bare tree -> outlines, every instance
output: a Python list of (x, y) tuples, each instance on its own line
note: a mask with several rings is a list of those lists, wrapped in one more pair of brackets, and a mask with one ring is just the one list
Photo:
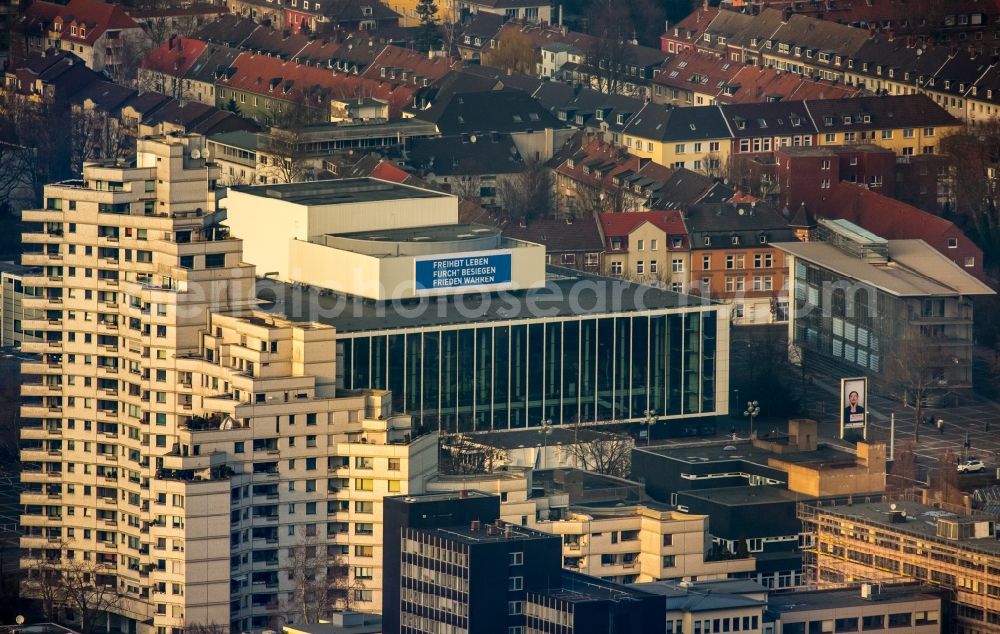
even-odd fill
[(329, 566), (325, 545), (320, 543), (316, 535), (301, 534), (297, 544), (289, 549), (288, 566), (288, 577), (293, 583), (293, 589), (286, 611), (296, 615), (295, 623), (314, 624), (325, 618), (335, 609), (335, 593), (331, 591), (337, 577), (338, 566)]
[(962, 505), (963, 501), (963, 495), (959, 483), (955, 456), (949, 448), (944, 454), (939, 457), (937, 465), (936, 472), (933, 482), (934, 488), (938, 493), (942, 502), (955, 505)]
[[(623, 434), (609, 434), (596, 438), (564, 445), (564, 449), (575, 458), (578, 466), (582, 469), (616, 477), (627, 477), (631, 471), (631, 453), (634, 446), (634, 441), (630, 436)], [(575, 423), (578, 431), (580, 423)]]
[(39, 553), (28, 553), (41, 555), (33, 563), (22, 585), (23, 595), (37, 599), (40, 603), (45, 617), (59, 621), (60, 610), (65, 609), (70, 616), (69, 621), (84, 634), (96, 632), (101, 615), (114, 610), (123, 604), (124, 597), (120, 591), (117, 579), (111, 568), (104, 568), (100, 562), (81, 559), (51, 558), (45, 554), (55, 552), (66, 555), (66, 548), (64, 543), (57, 549), (45, 549)]
[(482, 65), (498, 68), (510, 73), (519, 73), (533, 76), (537, 74), (537, 58), (531, 41), (528, 37), (516, 30), (509, 30), (498, 39), (496, 48), (482, 51)]
[(594, 74), (595, 89), (608, 94), (623, 94), (628, 67), (634, 60), (634, 53), (630, 40), (635, 36), (627, 4), (609, 0), (592, 4), (590, 20), (591, 33), (596, 37), (587, 53), (587, 62)]
[(325, 120), (324, 113), (310, 102), (303, 92), (295, 101), (275, 114), (273, 126), (267, 135), (265, 144), (271, 163), (267, 171), (273, 179), (282, 183), (303, 182), (310, 174), (309, 154), (305, 146), (305, 135), (307, 127)]
[(915, 418), (914, 433), (914, 442), (919, 441), (919, 431), (923, 418), (923, 409), (928, 400), (939, 391), (939, 384), (944, 360), (938, 348), (915, 333), (911, 332), (893, 343), (893, 348), (885, 360), (883, 379), (893, 394), (905, 404), (913, 404)]
[(913, 488), (917, 480), (917, 466), (913, 443), (908, 441), (902, 443), (897, 451), (895, 451), (891, 474), (887, 477), (887, 488), (895, 490), (904, 490)]
[(550, 171), (544, 163), (538, 160), (530, 159), (525, 162), (524, 169), (519, 173), (499, 182), (497, 188), (497, 198), (503, 214), (508, 220), (527, 223), (535, 218), (552, 216), (553, 207), (553, 179)]
[(493, 472), (508, 462), (508, 455), (505, 449), (492, 446), (483, 442), (472, 442), (464, 435), (459, 434), (442, 438), (440, 468), (443, 473), (454, 475), (469, 475)]
[(950, 161), (950, 175), (954, 212), (960, 225), (971, 233), (977, 243), (983, 250), (987, 266), (994, 270), (1000, 262), (1000, 168), (1000, 120), (993, 118), (979, 122), (968, 124), (955, 134), (945, 137), (941, 142), (941, 151)]
[(82, 172), (82, 162), (87, 161), (125, 158), (132, 152), (135, 140), (127, 127), (118, 119), (105, 111), (74, 106), (71, 113), (72, 167), (75, 173)]

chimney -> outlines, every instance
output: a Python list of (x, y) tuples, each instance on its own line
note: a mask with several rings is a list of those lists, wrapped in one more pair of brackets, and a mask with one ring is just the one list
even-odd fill
[(470, 524), (470, 530), (474, 532), (480, 530), (481, 525), (479, 520), (472, 520)]

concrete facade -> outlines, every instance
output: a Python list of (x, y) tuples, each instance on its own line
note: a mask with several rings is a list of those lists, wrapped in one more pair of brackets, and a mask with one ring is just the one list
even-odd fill
[(110, 629), (139, 634), (176, 634), (199, 623), (241, 631), (303, 620), (301, 585), (320, 578), (308, 602), (321, 612), (338, 607), (373, 610), (381, 603), (381, 497), (420, 490), (436, 468), (436, 435), (415, 436), (408, 416), (393, 416), (387, 391), (337, 391), (335, 329), (320, 324), (290, 321), (255, 311), (254, 267), (244, 262), (240, 241), (231, 237), (215, 204), (218, 167), (204, 159), (205, 138), (194, 135), (141, 139), (135, 164), (86, 164), (83, 179), (46, 186), (46, 209), (25, 211), (24, 263), (45, 268), (46, 274), (25, 275), (23, 284), (37, 294), (22, 299), (26, 310), (47, 310), (46, 319), (26, 320), (23, 327), (40, 332), (41, 341), (22, 343), (22, 349), (39, 357), (22, 365), (22, 567), (29, 571), (22, 588), (29, 597), (43, 591), (45, 571), (84, 570), (95, 584), (110, 588), (116, 599), (107, 609)]

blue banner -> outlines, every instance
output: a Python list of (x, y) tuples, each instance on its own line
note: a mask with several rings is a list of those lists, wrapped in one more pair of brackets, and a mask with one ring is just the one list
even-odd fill
[(511, 253), (489, 253), (487, 254), (463, 254), (456, 257), (415, 259), (415, 287), (417, 291), (424, 291), (444, 289), (467, 289), (471, 287), (491, 287), (511, 283)]

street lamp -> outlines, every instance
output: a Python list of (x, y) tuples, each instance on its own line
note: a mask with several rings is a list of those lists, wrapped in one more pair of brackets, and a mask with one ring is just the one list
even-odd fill
[(751, 439), (753, 436), (754, 418), (760, 414), (759, 402), (755, 400), (747, 401), (747, 408), (743, 415), (749, 417), (750, 423), (750, 428), (749, 430)]
[(651, 445), (651, 430), (653, 425), (657, 422), (655, 409), (648, 409), (644, 412), (647, 425), (647, 446)]
[(541, 458), (539, 462), (539, 468), (545, 468), (544, 461), (545, 463), (545, 456), (547, 452), (547, 439), (549, 435), (553, 430), (553, 423), (551, 419), (543, 419), (539, 430), (543, 437), (543, 442)]

